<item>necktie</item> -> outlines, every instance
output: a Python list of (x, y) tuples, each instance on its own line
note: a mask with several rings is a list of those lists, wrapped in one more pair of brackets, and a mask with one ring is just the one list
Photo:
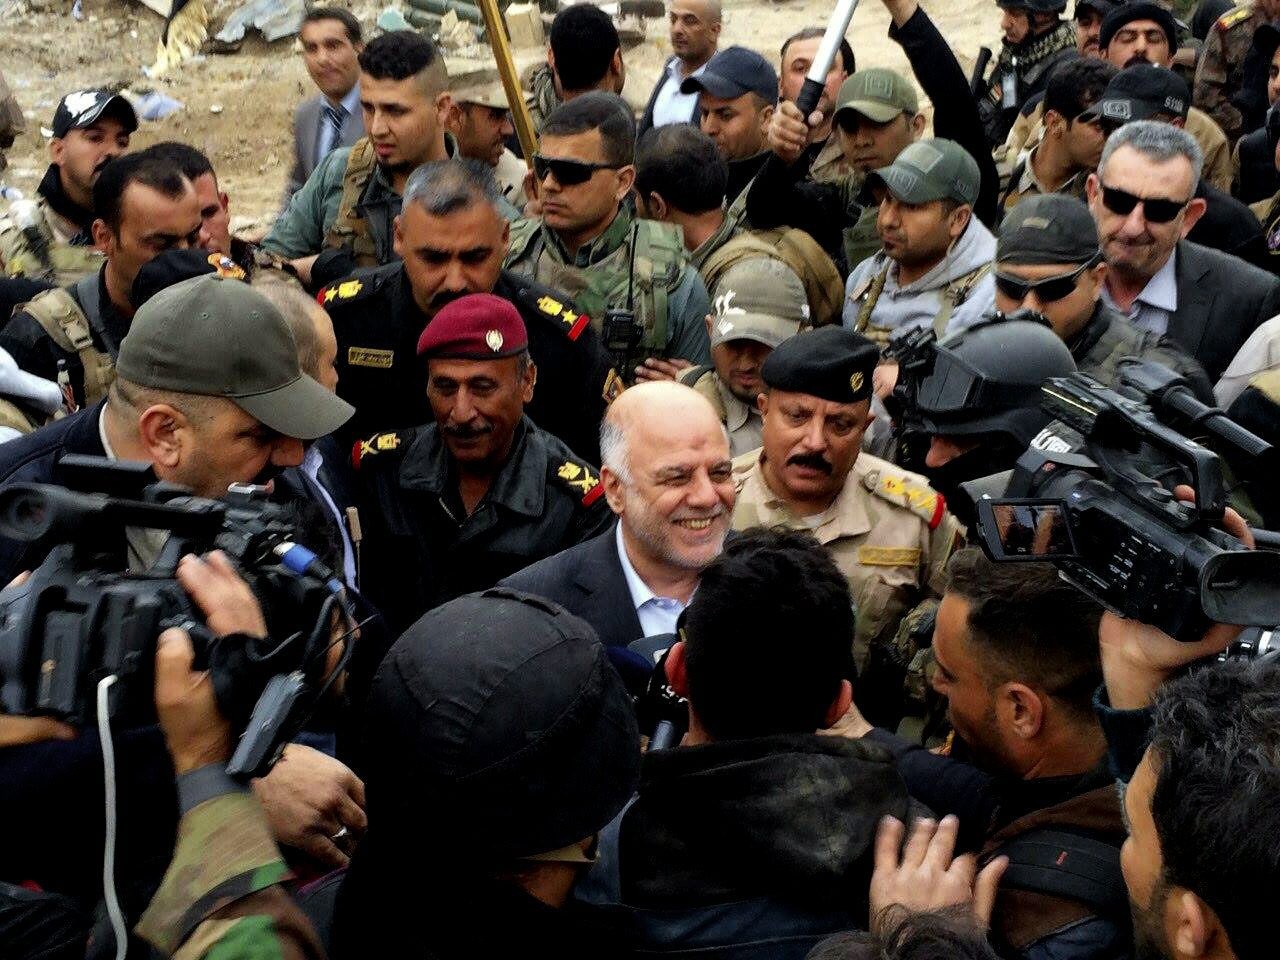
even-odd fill
[(318, 162), (341, 143), (341, 133), (347, 114), (346, 110), (342, 105), (336, 106), (325, 103), (323, 107), (328, 135), (320, 138)]

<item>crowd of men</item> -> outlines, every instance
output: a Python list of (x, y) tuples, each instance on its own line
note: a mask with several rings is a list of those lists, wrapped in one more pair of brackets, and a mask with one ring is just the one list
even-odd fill
[[(1280, 4), (1202, 0), (1186, 25), (1157, 0), (1034, 0), (996, 0), (1002, 47), (988, 70), (971, 78), (918, 0), (882, 0), (911, 73), (862, 62), (845, 39), (808, 116), (796, 104), (825, 28), (805, 25), (773, 53), (722, 44), (720, 0), (669, 0), (670, 55), (650, 94), (626, 100), (627, 60), (611, 16), (587, 2), (562, 7), (550, 23), (547, 58), (524, 78), (537, 151), (524, 157), (497, 72), (454, 83), (433, 40), (408, 28), (373, 35), (345, 8), (310, 7), (300, 29), (301, 56), (318, 91), (294, 112), (294, 156), (279, 214), (260, 241), (234, 236), (216, 158), (180, 141), (130, 149), (140, 118), (128, 97), (102, 88), (67, 92), (52, 115), (48, 167), (34, 195), (0, 207), (0, 492), (21, 484), (71, 484), (89, 457), (149, 465), (149, 477), (207, 499), (252, 493), (282, 507), (344, 604), (326, 651), (326, 697), (264, 777), (235, 779), (225, 771), (240, 734), (209, 671), (203, 638), (271, 645), (279, 618), (222, 552), (178, 558), (165, 531), (127, 525), (118, 548), (95, 542), (75, 562), (118, 562), (117, 576), (146, 576), (166, 563), (206, 623), (169, 626), (154, 644), (154, 723), (102, 730), (0, 710), (0, 810), (16, 828), (0, 854), (0, 957), (641, 957), (1095, 960), (1254, 960), (1269, 955), (1268, 906), (1280, 856), (1280, 660), (1237, 655), (1239, 628), (1215, 623), (1196, 641), (1117, 615), (1045, 563), (998, 564), (977, 546), (981, 492), (999, 493), (1026, 452), (1073, 449), (1041, 402), (1046, 380), (1084, 373), (1095, 388), (1127, 389), (1126, 371), (1143, 362), (1269, 441), (1280, 427)], [(1215, 537), (1247, 550), (1280, 526), (1280, 501), (1265, 465), (1235, 458)], [(30, 571), (67, 558), (56, 538), (106, 536), (98, 525), (25, 540), (7, 515), (0, 536), (0, 581), (18, 598)], [(0, 612), (0, 707), (34, 663), (15, 640), (40, 607)], [(0, 77), (0, 149), (24, 131), (25, 115)], [(1193, 496), (1167, 471), (1151, 481), (1167, 501)]]

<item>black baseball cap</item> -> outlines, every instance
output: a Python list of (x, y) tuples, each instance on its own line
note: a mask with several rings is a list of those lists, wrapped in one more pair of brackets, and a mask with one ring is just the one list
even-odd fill
[(141, 267), (130, 289), (129, 299), (135, 311), (162, 290), (188, 279), (214, 273), (234, 279), (247, 280), (246, 273), (234, 261), (222, 254), (212, 253), (200, 248), (166, 250)]
[(1171, 70), (1149, 64), (1143, 63), (1127, 67), (1112, 77), (1100, 98), (1081, 115), (1086, 119), (1096, 119), (1118, 125), (1162, 115), (1186, 118), (1191, 103), (1191, 89), (1183, 78)]
[(428, 612), (399, 638), (379, 665), (365, 707), (370, 826), (352, 876), (392, 849), (453, 849), (473, 863), (496, 863), (548, 854), (590, 837), (608, 824), (633, 795), (638, 783), (640, 763), (639, 733), (630, 696), (593, 628), (551, 601), (503, 587), (460, 597)]
[(1172, 13), (1157, 3), (1146, 0), (1135, 0), (1135, 2), (1122, 3), (1106, 14), (1100, 27), (1099, 36), (1100, 47), (1105, 50), (1117, 31), (1126, 24), (1141, 20), (1151, 20), (1161, 27), (1166, 36), (1171, 56), (1177, 49), (1177, 22)]
[(268, 428), (286, 437), (307, 441), (331, 434), (352, 417), (355, 409), (301, 370), (296, 343), (287, 323), (275, 306), (246, 282), (214, 272), (180, 282), (155, 294), (136, 311), (119, 351), (117, 370), (120, 378), (143, 387), (228, 399)]
[(64, 96), (57, 106), (52, 124), (53, 137), (61, 138), (74, 129), (81, 129), (91, 126), (104, 116), (112, 116), (120, 122), (129, 134), (138, 128), (138, 119), (133, 107), (127, 98), (102, 89), (87, 89), (75, 91)]
[(1099, 255), (1099, 239), (1096, 225), (1086, 205), (1076, 198), (1061, 194), (1051, 193), (1028, 197), (1017, 204), (1006, 214), (1000, 225), (995, 259), (997, 264), (1030, 265), (1064, 265), (1090, 262)]
[(681, 92), (686, 94), (700, 92), (704, 90), (713, 96), (723, 99), (735, 99), (749, 92), (754, 92), (767, 103), (776, 104), (778, 95), (779, 83), (776, 71), (764, 57), (755, 51), (739, 46), (731, 46), (720, 51), (713, 56), (699, 75), (686, 78), (681, 85)]

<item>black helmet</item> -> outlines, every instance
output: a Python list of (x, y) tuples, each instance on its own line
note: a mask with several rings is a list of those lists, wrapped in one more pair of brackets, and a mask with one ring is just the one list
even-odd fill
[(1051, 418), (1041, 408), (1041, 386), (1045, 379), (1075, 372), (1076, 366), (1069, 349), (1041, 315), (1023, 310), (1006, 317), (998, 313), (937, 343), (931, 371), (919, 383), (914, 400), (915, 413), (926, 431), (941, 436), (1006, 435), (1024, 447)]
[(1017, 9), (1026, 10), (1033, 13), (1056, 13), (1060, 14), (1066, 10), (1066, 0), (996, 0), (997, 6), (1002, 9)]

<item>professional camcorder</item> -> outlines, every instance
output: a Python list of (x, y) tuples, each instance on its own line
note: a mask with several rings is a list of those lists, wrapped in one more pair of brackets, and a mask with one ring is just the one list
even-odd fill
[[(105, 697), (105, 714), (125, 726), (154, 723), (154, 656), (158, 637), (166, 627), (184, 627), (193, 638), (196, 669), (209, 669), (219, 708), (234, 730), (245, 730), (227, 771), (239, 777), (262, 776), (340, 673), (352, 645), (348, 637), (340, 666), (330, 672), (328, 662), (335, 624), (350, 623), (341, 586), (332, 572), (296, 541), (293, 510), (266, 500), (264, 487), (233, 485), (224, 501), (195, 497), (183, 488), (156, 482), (148, 465), (69, 455), (58, 464), (60, 485), (19, 484), (0, 491), (0, 533), (15, 539), (53, 545), (46, 558), (24, 583), (0, 591), (0, 712), (47, 716), (82, 726), (94, 723), (96, 697)], [(214, 637), (174, 575), (179, 561), (186, 553), (202, 554), (216, 548), (226, 553), (262, 605), (269, 638), (235, 635)], [(130, 570), (129, 556), (134, 545), (161, 542), (158, 558), (141, 572)]]
[[(1228, 496), (1219, 455), (1172, 428), (1169, 422), (1206, 435), (1206, 441), (1253, 461), (1272, 457), (1271, 446), (1196, 399), (1175, 373), (1155, 363), (1123, 360), (1117, 391), (1081, 373), (1049, 379), (1043, 384), (1043, 407), (1055, 420), (1036, 437), (1015, 468), (1003, 499), (982, 498), (978, 503), (978, 533), (983, 549), (995, 561), (1053, 561), (1064, 577), (1114, 612), (1155, 626), (1182, 641), (1199, 640), (1211, 622), (1264, 627), (1280, 624), (1280, 554), (1266, 550), (1250, 551), (1221, 527)], [(1197, 496), (1193, 504), (1180, 503), (1171, 492), (1176, 483), (1190, 484)]]

